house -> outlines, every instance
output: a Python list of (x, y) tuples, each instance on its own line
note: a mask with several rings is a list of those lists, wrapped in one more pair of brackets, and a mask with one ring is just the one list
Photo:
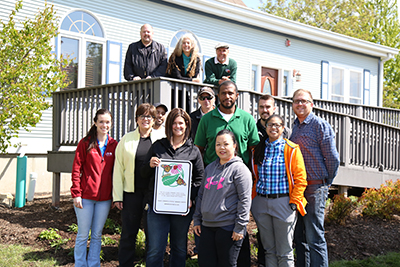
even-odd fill
[[(60, 33), (54, 40), (54, 53), (58, 56), (66, 53), (75, 59), (67, 69), (71, 80), (70, 89), (124, 82), (123, 69), (125, 53), (129, 44), (140, 39), (139, 34), (141, 25), (148, 23), (154, 27), (154, 39), (164, 45), (170, 53), (181, 35), (190, 31), (198, 41), (202, 63), (215, 55), (214, 45), (219, 42), (226, 42), (230, 44), (230, 56), (238, 62), (237, 84), (241, 91), (248, 92), (268, 93), (280, 97), (291, 96), (293, 91), (299, 88), (309, 89), (316, 99), (326, 100), (370, 106), (381, 107), (383, 91), (383, 63), (397, 54), (399, 50), (334, 33), (271, 15), (245, 7), (240, 0), (159, 0), (93, 1), (52, 0), (59, 17)], [(47, 152), (54, 149), (50, 129), (55, 122), (50, 110), (45, 112), (41, 123), (29, 133), (21, 132), (18, 141), (27, 145), (21, 148), (9, 148), (9, 155), (1, 155), (0, 162), (0, 187), (8, 192), (13, 192), (13, 186), (3, 186), (12, 184), (15, 174), (14, 164), (16, 156), (23, 148), (28, 156), (28, 172), (38, 172), (38, 185), (46, 186), (38, 191), (49, 192), (51, 173), (46, 171)], [(37, 9), (44, 6), (44, 0), (25, 0), (23, 10), (18, 16), (22, 19), (26, 16), (33, 17)], [(0, 15), (1, 20), (5, 20), (14, 6), (15, 1), (5, 0)], [(69, 174), (62, 174), (61, 191), (69, 191)], [(77, 138), (84, 134), (85, 128), (80, 130)], [(64, 146), (59, 149), (72, 150)]]

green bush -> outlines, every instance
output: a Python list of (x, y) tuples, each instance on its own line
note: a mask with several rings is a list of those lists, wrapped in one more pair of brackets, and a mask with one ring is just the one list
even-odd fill
[(68, 231), (70, 232), (77, 233), (78, 232), (78, 228), (77, 224), (74, 223), (72, 224), (68, 227)]
[(350, 215), (351, 213), (356, 207), (357, 200), (354, 201), (350, 198), (345, 197), (343, 193), (339, 195), (335, 195), (333, 198), (333, 204), (330, 209), (327, 216), (328, 222), (342, 224), (340, 225), (344, 225), (346, 220)]
[(362, 214), (368, 216), (376, 216), (382, 218), (390, 219), (393, 214), (400, 212), (400, 180), (397, 180), (395, 183), (389, 179), (384, 186), (383, 183), (379, 189), (366, 189), (362, 196), (361, 201), (364, 207), (363, 206)]
[(39, 235), (39, 239), (44, 240), (52, 240), (59, 239), (62, 237), (57, 233), (58, 231), (58, 229), (54, 228), (50, 228), (47, 230), (43, 230)]

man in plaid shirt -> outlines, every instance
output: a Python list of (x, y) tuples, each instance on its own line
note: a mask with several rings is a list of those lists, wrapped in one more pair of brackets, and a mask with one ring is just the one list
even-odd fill
[(296, 246), (296, 253), (297, 257), (296, 266), (301, 267), (306, 266), (317, 267), (321, 266), (328, 267), (328, 254), (326, 241), (324, 235), (324, 214), (325, 204), (330, 186), (337, 173), (339, 165), (339, 155), (336, 149), (335, 138), (335, 134), (330, 124), (322, 118), (318, 117), (312, 112), (313, 104), (313, 98), (309, 91), (303, 89), (299, 89), (293, 93), (293, 110), (297, 117), (294, 123), (290, 140), (299, 145), (304, 158), (307, 175), (308, 186), (303, 194), (308, 202), (306, 208), (307, 214), (303, 217), (299, 215), (295, 230), (294, 239)]

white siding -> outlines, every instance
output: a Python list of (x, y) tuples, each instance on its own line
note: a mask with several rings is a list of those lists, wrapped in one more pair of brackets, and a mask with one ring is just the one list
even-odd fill
[[(240, 89), (250, 89), (252, 64), (283, 70), (300, 70), (302, 82), (292, 82), (293, 89), (304, 88), (310, 90), (315, 98), (320, 98), (321, 90), (321, 60), (371, 70), (371, 105), (377, 105), (378, 69), (378, 59), (368, 56), (342, 50), (313, 42), (276, 33), (232, 21), (228, 18), (216, 17), (163, 2), (159, 0), (152, 1), (140, 0), (113, 1), (87, 0), (74, 1), (68, 0), (53, 0), (48, 4), (54, 4), (60, 21), (69, 13), (78, 9), (87, 11), (96, 17), (103, 27), (106, 40), (122, 43), (123, 61), (129, 44), (140, 39), (139, 31), (142, 24), (149, 23), (154, 27), (154, 39), (168, 47), (175, 32), (184, 29), (190, 30), (198, 37), (202, 47), (203, 55), (211, 56), (215, 55), (214, 45), (219, 42), (226, 42), (230, 44), (230, 57), (236, 60), (238, 64), (238, 73), (237, 82)], [(46, 111), (43, 117), (43, 121), (30, 133), (21, 133), (20, 142), (29, 142), (37, 152), (44, 153), (51, 148), (51, 111)], [(44, 0), (25, 0), (23, 3), (24, 7), (18, 18), (22, 20), (26, 17), (33, 18), (38, 8), (44, 6)], [(7, 20), (9, 13), (14, 8), (15, 0), (3, 0), (0, 12), (0, 19)], [(291, 46), (285, 47), (285, 38), (291, 39)]]

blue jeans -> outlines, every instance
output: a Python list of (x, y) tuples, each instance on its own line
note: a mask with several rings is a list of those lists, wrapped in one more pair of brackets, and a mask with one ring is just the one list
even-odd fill
[(187, 251), (187, 235), (194, 211), (193, 207), (187, 216), (175, 215), (155, 214), (152, 207), (150, 207), (147, 214), (148, 242), (148, 248), (146, 262), (146, 267), (162, 267), (168, 237), (168, 233), (170, 233), (170, 257), (169, 262), (171, 267), (185, 267)]
[(296, 264), (297, 267), (309, 266), (314, 267), (328, 267), (328, 254), (326, 241), (324, 235), (324, 217), (325, 205), (328, 195), (329, 185), (308, 185), (304, 193), (305, 198), (308, 202), (306, 208), (307, 214), (303, 217), (298, 215), (298, 220), (295, 228), (294, 239), (296, 246), (296, 253), (297, 257)]
[[(82, 199), (82, 204), (83, 208), (81, 209), (74, 207), (78, 223), (78, 231), (76, 239), (74, 251), (75, 267), (89, 267), (100, 266), (101, 237), (103, 228), (109, 212), (111, 204), (111, 200), (103, 201), (97, 201), (85, 199)], [(87, 256), (87, 242), (89, 234), (89, 230), (91, 230), (91, 238), (89, 252)]]

